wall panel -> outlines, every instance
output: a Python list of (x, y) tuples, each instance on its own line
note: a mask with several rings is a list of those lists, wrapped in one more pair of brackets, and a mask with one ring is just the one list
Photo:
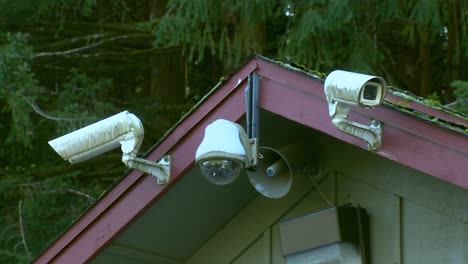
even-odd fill
[(295, 179), (301, 178), (301, 184), (293, 188), (292, 192), (284, 198), (276, 200), (257, 197), (199, 250), (187, 263), (193, 264), (200, 263), (262, 263), (285, 264), (281, 250), (278, 221), (329, 207), (329, 203), (340, 205), (351, 204), (358, 204), (367, 210), (369, 218), (370, 238), (370, 263), (375, 264), (387, 263), (391, 264), (414, 263), (468, 263), (468, 227), (465, 221), (468, 210), (464, 205), (467, 201), (462, 198), (468, 197), (467, 191), (389, 161), (366, 152), (354, 152), (346, 146), (340, 145), (326, 153), (329, 160), (342, 160), (343, 164), (332, 162), (327, 164), (339, 171), (330, 170), (328, 176), (319, 184), (320, 192), (306, 175), (296, 175)]
[(423, 263), (428, 264), (451, 263), (468, 263), (468, 236), (466, 224), (455, 219), (441, 214), (407, 200), (403, 200), (402, 208), (403, 230), (403, 259), (404, 263)]

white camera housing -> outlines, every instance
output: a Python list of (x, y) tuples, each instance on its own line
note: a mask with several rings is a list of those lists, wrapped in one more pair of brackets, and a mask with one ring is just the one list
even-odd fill
[(387, 89), (387, 85), (384, 79), (380, 77), (345, 71), (337, 70), (330, 73), (325, 80), (324, 89), (328, 102), (340, 102), (348, 104), (364, 106), (365, 107), (372, 107), (380, 105), (385, 97)]
[(65, 160), (67, 160), (71, 163), (75, 163), (84, 161), (116, 148), (120, 146), (123, 153), (122, 160), (127, 167), (139, 170), (157, 177), (160, 184), (168, 182), (170, 171), (170, 157), (166, 156), (160, 162), (155, 162), (137, 158), (136, 155), (142, 143), (144, 135), (144, 131), (143, 126), (139, 118), (127, 111), (124, 111), (120, 113), (55, 139), (48, 142), (51, 147)]
[(209, 124), (205, 129), (205, 135), (196, 152), (195, 159), (200, 168), (202, 175), (210, 182), (219, 185), (226, 185), (232, 183), (239, 175), (242, 168), (249, 168), (255, 165), (257, 160), (256, 149), (256, 139), (249, 139), (245, 131), (240, 125), (224, 119), (219, 119)]
[(48, 143), (63, 159), (68, 161), (73, 164), (87, 160), (121, 146), (123, 153), (129, 154), (138, 151), (141, 145), (144, 135), (143, 127), (141, 121), (134, 115), (126, 111), (120, 113), (92, 124), (50, 141)]
[(387, 85), (385, 80), (381, 77), (339, 70), (330, 73), (325, 80), (324, 87), (325, 95), (329, 105), (329, 113), (332, 118), (332, 124), (340, 130), (346, 133), (364, 140), (368, 143), (368, 149), (375, 150), (381, 146), (382, 136), (382, 129), (379, 121), (371, 120), (368, 126), (354, 122), (348, 120), (350, 105), (358, 105), (364, 107), (374, 107), (380, 105), (384, 100), (387, 90)]

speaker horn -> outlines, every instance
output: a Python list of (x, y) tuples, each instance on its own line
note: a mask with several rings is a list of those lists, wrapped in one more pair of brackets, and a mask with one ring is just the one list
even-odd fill
[(293, 172), (305, 164), (306, 156), (303, 145), (299, 143), (292, 143), (278, 150), (268, 147), (259, 147), (258, 151), (259, 155), (255, 171), (246, 170), (251, 183), (258, 192), (267, 197), (272, 198), (280, 198), (286, 195), (289, 191), (293, 183)]

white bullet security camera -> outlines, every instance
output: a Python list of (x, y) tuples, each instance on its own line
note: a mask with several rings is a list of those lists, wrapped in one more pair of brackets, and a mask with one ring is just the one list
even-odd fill
[(139, 170), (157, 177), (159, 185), (169, 181), (170, 169), (170, 157), (166, 156), (161, 161), (157, 162), (137, 158), (136, 155), (141, 145), (144, 135), (144, 130), (141, 121), (134, 115), (126, 111), (120, 113), (85, 127), (53, 140), (49, 141), (49, 145), (65, 160), (67, 160), (71, 163), (75, 163), (84, 161), (116, 148), (120, 146), (123, 153), (122, 160), (127, 167)]
[(143, 127), (141, 121), (134, 115), (126, 111), (120, 113), (55, 139), (48, 142), (52, 147), (64, 160), (68, 160), (71, 164), (84, 161), (121, 146), (123, 152), (128, 154), (137, 151), (141, 145), (143, 137)]
[(372, 120), (368, 126), (354, 122), (348, 120), (350, 105), (357, 105), (365, 107), (374, 107), (380, 105), (384, 100), (387, 90), (387, 85), (384, 79), (380, 77), (351, 72), (337, 70), (330, 73), (325, 80), (324, 87), (325, 95), (329, 105), (329, 113), (332, 118), (332, 122), (335, 127), (344, 132), (364, 140), (368, 143), (368, 149), (375, 150), (381, 146), (382, 134), (382, 129), (379, 121)]
[(380, 77), (345, 71), (337, 70), (330, 73), (325, 80), (324, 89), (328, 102), (339, 102), (367, 107), (373, 107), (381, 104), (386, 94), (387, 87), (385, 80)]

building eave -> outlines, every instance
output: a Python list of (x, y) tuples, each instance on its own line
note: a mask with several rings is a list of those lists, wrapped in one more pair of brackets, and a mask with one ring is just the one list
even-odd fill
[[(217, 89), (208, 96), (177, 124), (152, 150), (146, 159), (157, 160), (167, 154), (171, 154), (173, 166), (169, 185), (157, 185), (155, 178), (136, 171), (131, 171), (105, 195), (84, 215), (79, 219), (40, 256), (36, 259), (35, 263), (66, 262), (72, 259), (77, 262), (89, 262), (123, 230), (144, 212), (147, 207), (161, 198), (168, 189), (175, 185), (194, 164), (194, 153), (203, 136), (205, 126), (219, 118), (238, 121), (245, 115), (244, 89), (248, 75), (255, 71), (261, 76), (260, 91), (260, 107), (274, 113), (329, 135), (343, 141), (365, 149), (365, 142), (338, 131), (331, 123), (320, 77), (309, 72), (293, 71), (284, 66), (279, 66), (271, 61), (258, 56), (253, 58), (236, 73), (219, 85)], [(349, 118), (365, 123), (371, 118), (384, 122), (384, 135), (382, 148), (374, 153), (464, 188), (468, 190), (468, 177), (463, 172), (468, 171), (468, 141), (465, 134), (449, 130), (403, 112), (389, 105), (373, 109), (354, 108)], [(465, 122), (455, 117), (450, 121)]]

